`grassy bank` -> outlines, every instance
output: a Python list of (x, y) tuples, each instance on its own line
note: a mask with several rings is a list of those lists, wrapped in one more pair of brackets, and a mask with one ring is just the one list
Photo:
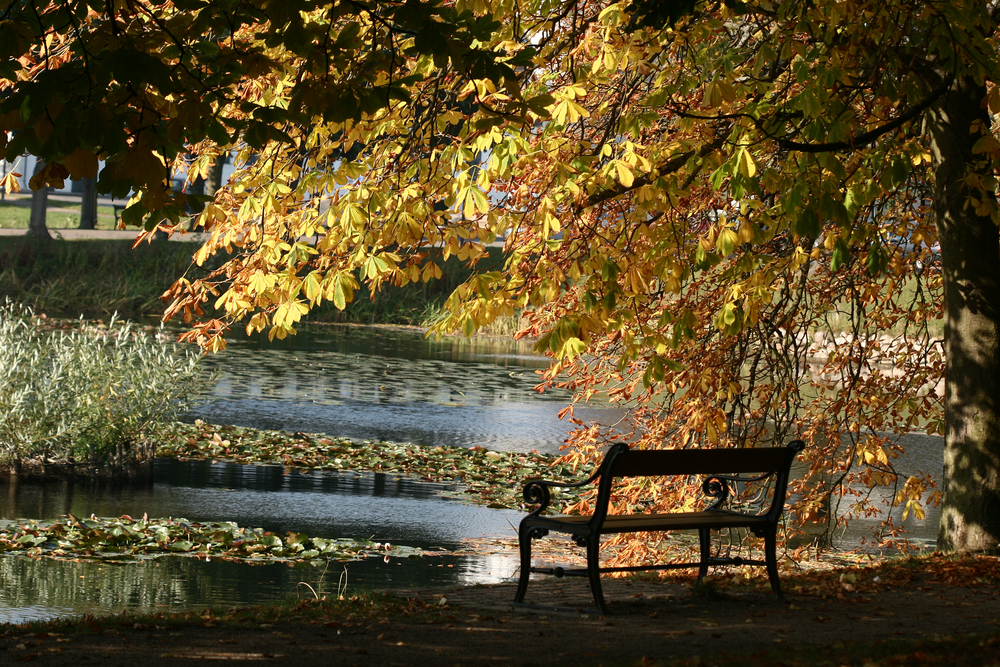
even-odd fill
[[(39, 313), (102, 318), (116, 312), (123, 318), (160, 317), (164, 308), (159, 296), (177, 279), (186, 273), (190, 279), (204, 274), (204, 269), (192, 265), (191, 258), (195, 246), (185, 243), (165, 243), (143, 244), (133, 250), (129, 240), (50, 241), (41, 242), (23, 237), (0, 237), (0, 295), (31, 306)], [(388, 287), (371, 296), (363, 287), (344, 311), (337, 310), (332, 303), (324, 303), (308, 316), (310, 322), (381, 324), (428, 326), (433, 322), (450, 293), (470, 275), (470, 270), (454, 256), (441, 263), (443, 278), (431, 283), (412, 284), (405, 287)], [(500, 248), (492, 248), (484, 267), (499, 266), (502, 260)]]
[(24, 237), (0, 237), (0, 296), (31, 306), (39, 313), (62, 314), (72, 317), (105, 318), (116, 312), (123, 318), (154, 317), (162, 314), (163, 304), (159, 298), (166, 288), (189, 269), (192, 248), (186, 244), (172, 243), (144, 244), (133, 250), (131, 241), (107, 240), (70, 241), (56, 240), (42, 242)]

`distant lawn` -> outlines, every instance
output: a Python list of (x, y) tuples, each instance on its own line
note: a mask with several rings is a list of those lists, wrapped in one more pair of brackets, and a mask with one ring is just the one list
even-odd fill
[[(79, 206), (73, 202), (51, 201), (50, 199), (46, 217), (46, 226), (50, 229), (74, 229), (79, 228), (80, 221)], [(0, 203), (0, 228), (27, 229), (30, 213), (30, 207), (26, 205), (13, 203), (6, 201)], [(115, 229), (114, 211), (111, 206), (98, 206), (97, 229)], [(74, 209), (76, 212), (67, 212)]]

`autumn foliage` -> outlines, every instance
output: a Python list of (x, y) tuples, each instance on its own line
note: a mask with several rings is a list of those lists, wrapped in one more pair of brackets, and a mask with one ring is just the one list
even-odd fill
[[(942, 274), (934, 214), (936, 154), (925, 121), (957, 82), (974, 81), (984, 110), (1000, 111), (994, 20), (979, 2), (846, 1), (833, 3), (695, 2), (662, 16), (655, 3), (525, 0), (384, 3), (176, 1), (103, 3), (37, 4), (35, 16), (9, 7), (0, 28), (7, 96), (0, 108), (8, 158), (27, 150), (51, 159), (38, 183), (94, 174), (97, 156), (105, 160), (98, 188), (105, 193), (135, 190), (125, 221), (179, 233), (191, 223), (210, 237), (194, 256), (196, 266), (222, 254), (226, 261), (206, 275), (181, 277), (166, 295), (168, 313), (192, 325), (185, 338), (217, 351), (232, 325), (282, 338), (324, 300), (343, 308), (360, 288), (434, 280), (441, 272), (428, 250), (438, 247), (477, 268), (450, 298), (439, 331), (470, 334), (498, 318), (519, 313), (552, 362), (539, 387), (568, 386), (578, 402), (607, 401), (632, 407), (627, 422), (606, 428), (574, 422), (566, 462), (594, 461), (602, 444), (634, 436), (642, 447), (748, 446), (805, 437), (808, 463), (795, 484), (791, 526), (902, 509), (903, 521), (941, 498), (931, 477), (897, 475), (898, 436), (910, 429), (943, 434)], [(997, 221), (991, 166), (1000, 152), (985, 111), (970, 125), (974, 158), (962, 202), (981, 219)], [(213, 200), (167, 190), (167, 171), (182, 171), (191, 185), (230, 152), (238, 170)], [(885, 518), (874, 539), (891, 541), (900, 535), (899, 519)], [(492, 242), (505, 245), (504, 265), (480, 264)], [(619, 503), (643, 501), (639, 486), (623, 488)]]

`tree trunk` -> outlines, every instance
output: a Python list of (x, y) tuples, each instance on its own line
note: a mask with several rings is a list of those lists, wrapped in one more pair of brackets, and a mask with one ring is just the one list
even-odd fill
[[(189, 192), (189, 194), (198, 195), (205, 195), (206, 185), (206, 180), (199, 176), (191, 185)], [(196, 231), (196, 223), (198, 219), (198, 215), (195, 215), (193, 209), (189, 206), (187, 210), (190, 216), (187, 226), (187, 231), (193, 232)]]
[(204, 194), (212, 196), (222, 187), (222, 179), (223, 167), (226, 161), (226, 155), (220, 155), (209, 169), (204, 188)]
[[(27, 234), (32, 237), (43, 239), (52, 239), (51, 235), (47, 229), (46, 221), (48, 186), (44, 186), (38, 190), (33, 191), (32, 195), (28, 230)], [(37, 159), (34, 174), (40, 173), (45, 166), (43, 160)]]
[(85, 178), (81, 180), (82, 190), (81, 216), (79, 229), (95, 229), (97, 222), (97, 202), (96, 179), (92, 178)]
[(982, 101), (986, 98), (986, 87), (966, 78), (956, 81), (947, 97), (932, 108), (928, 119), (935, 180), (934, 208), (941, 249), (945, 302), (945, 352), (946, 356), (944, 494), (938, 543), (940, 549), (966, 551), (996, 551), (1000, 542), (1000, 344), (1000, 229), (990, 216), (990, 206), (978, 207), (974, 202), (996, 199), (991, 187), (992, 167), (982, 154), (973, 154), (973, 145), (991, 125)]

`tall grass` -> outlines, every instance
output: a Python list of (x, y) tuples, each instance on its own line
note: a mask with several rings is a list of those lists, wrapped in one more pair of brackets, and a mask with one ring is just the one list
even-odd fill
[(52, 468), (61, 475), (106, 478), (133, 477), (151, 472), (156, 427), (186, 411), (207, 384), (208, 378), (197, 369), (198, 353), (181, 350), (113, 319), (109, 325), (97, 327), (80, 326), (69, 331), (49, 330), (44, 319), (37, 317), (27, 308), (8, 303), (0, 307), (0, 465), (17, 474), (30, 467), (32, 476), (46, 476)]
[(116, 312), (124, 318), (159, 317), (165, 308), (159, 297), (176, 279), (190, 269), (193, 246), (185, 243), (164, 243), (144, 244), (133, 250), (129, 240), (41, 241), (23, 237), (0, 237), (0, 296), (31, 306), (38, 312), (71, 316), (106, 317)]
[[(204, 275), (206, 269), (193, 266), (191, 260), (195, 245), (187, 243), (163, 243), (143, 244), (133, 250), (129, 240), (38, 241), (24, 237), (0, 237), (0, 295), (30, 306), (38, 312), (74, 317), (105, 318), (116, 312), (124, 318), (161, 317), (165, 306), (159, 297), (178, 277)], [(417, 283), (401, 287), (387, 286), (372, 294), (363, 285), (343, 312), (326, 301), (308, 315), (307, 321), (316, 322), (430, 326), (436, 322), (447, 299), (457, 286), (469, 277), (472, 270), (454, 256), (443, 262), (436, 250), (443, 277), (429, 283)], [(501, 248), (489, 248), (489, 257), (481, 260), (480, 267), (486, 270), (502, 267)], [(516, 329), (517, 318), (509, 318), (493, 325), (492, 334), (505, 335)], [(213, 258), (215, 267), (224, 258)]]

